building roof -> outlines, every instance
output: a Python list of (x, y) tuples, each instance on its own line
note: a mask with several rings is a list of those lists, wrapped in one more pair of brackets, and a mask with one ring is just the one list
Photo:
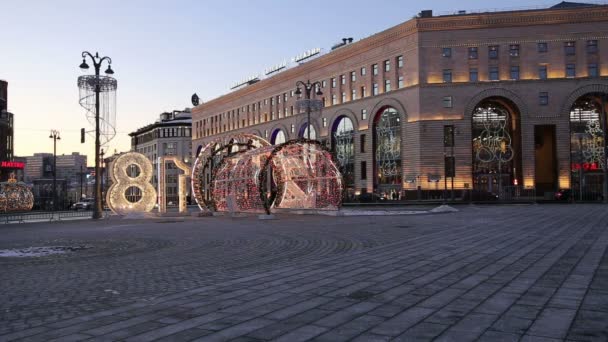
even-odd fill
[(583, 3), (564, 1), (563, 1), (549, 8), (554, 9), (562, 9), (577, 8), (581, 7), (598, 6), (597, 4)]
[(192, 122), (192, 115), (190, 111), (190, 107), (183, 110), (184, 111), (175, 110), (171, 112), (165, 112), (160, 115), (158, 120), (153, 123), (140, 128), (133, 132), (129, 133), (129, 136), (136, 136), (154, 129), (158, 127), (165, 127), (182, 126), (184, 125), (191, 126)]

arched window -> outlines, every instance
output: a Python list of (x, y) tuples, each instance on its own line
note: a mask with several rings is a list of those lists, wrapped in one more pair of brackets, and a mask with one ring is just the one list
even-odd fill
[(346, 116), (342, 116), (336, 120), (332, 130), (332, 152), (333, 152), (339, 169), (343, 176), (345, 188), (349, 191), (352, 191), (354, 196), (354, 128), (352, 120)]
[(271, 144), (276, 145), (278, 145), (283, 143), (287, 141), (285, 133), (280, 129), (276, 129), (273, 133), (271, 137)]
[(474, 188), (478, 190), (499, 194), (505, 186), (518, 185), (521, 178), (521, 156), (518, 111), (515, 105), (507, 99), (499, 98), (491, 98), (480, 102), (474, 109), (472, 115), (472, 172)]
[(302, 127), (300, 131), (300, 138), (304, 138), (308, 139), (308, 131), (310, 128), (310, 138), (311, 140), (315, 140), (317, 139), (315, 127), (312, 125), (308, 125), (305, 123)]
[(397, 199), (402, 188), (401, 179), (402, 179), (401, 146), (401, 128), (400, 115), (398, 111), (391, 107), (387, 107), (377, 112), (374, 122), (374, 181), (376, 190), (383, 196), (388, 199)]

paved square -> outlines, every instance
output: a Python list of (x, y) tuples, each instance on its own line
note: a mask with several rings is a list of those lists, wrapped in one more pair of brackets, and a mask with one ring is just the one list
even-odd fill
[(307, 341), (428, 341), (608, 341), (608, 207), (604, 205), (525, 205), (519, 206), (462, 206), (457, 214), (355, 217), (283, 216), (274, 221), (259, 221), (253, 217), (168, 218), (153, 220), (119, 220), (0, 226), (0, 249), (40, 246), (82, 246), (83, 250), (37, 258), (0, 258), (0, 341), (78, 341), (82, 340), (171, 341)]

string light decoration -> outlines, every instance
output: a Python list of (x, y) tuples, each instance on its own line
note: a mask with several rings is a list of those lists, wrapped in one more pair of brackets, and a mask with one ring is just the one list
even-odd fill
[(25, 183), (16, 181), (14, 173), (11, 173), (7, 182), (0, 183), (0, 212), (12, 212), (29, 211), (33, 208), (34, 202), (34, 197), (30, 188)]
[[(150, 182), (153, 174), (153, 168), (152, 164), (145, 155), (135, 152), (128, 152), (121, 155), (112, 162), (112, 184), (107, 192), (106, 200), (111, 210), (117, 214), (122, 215), (139, 212), (150, 212), (155, 206), (157, 199), (157, 192)], [(138, 175), (129, 175), (129, 168), (134, 169), (139, 169)], [(131, 192), (128, 199), (127, 192)]]
[(178, 191), (179, 203), (178, 205), (180, 213), (187, 213), (187, 186), (186, 188), (187, 177), (191, 176), (191, 170), (189, 165), (184, 162), (177, 156), (164, 156), (158, 158), (158, 189), (159, 211), (161, 213), (167, 213), (166, 202), (166, 162), (169, 161), (173, 162), (178, 168), (185, 173), (178, 175)]
[(212, 194), (212, 184), (211, 180), (218, 165), (219, 166), (223, 158), (229, 155), (271, 145), (268, 141), (256, 135), (250, 134), (242, 133), (232, 136), (219, 138), (212, 141), (205, 145), (201, 150), (195, 160), (192, 170), (191, 184), (192, 192), (194, 198), (201, 211), (208, 212), (215, 210), (215, 205)]

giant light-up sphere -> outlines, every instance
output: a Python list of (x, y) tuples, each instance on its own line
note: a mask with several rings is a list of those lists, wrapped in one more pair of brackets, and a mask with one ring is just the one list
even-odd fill
[(106, 200), (111, 210), (120, 215), (135, 213), (149, 212), (154, 208), (157, 198), (157, 192), (150, 182), (153, 174), (153, 167), (151, 162), (147, 159), (145, 155), (135, 152), (129, 152), (123, 154), (116, 158), (112, 165), (112, 179), (113, 183), (108, 190)]

